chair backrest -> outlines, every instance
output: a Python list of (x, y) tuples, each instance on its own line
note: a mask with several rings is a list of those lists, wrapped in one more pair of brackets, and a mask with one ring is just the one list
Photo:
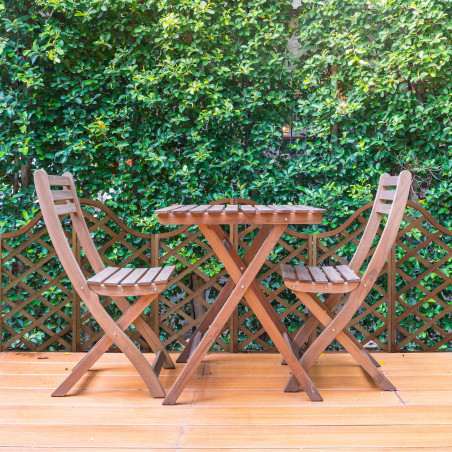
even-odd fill
[[(68, 242), (61, 223), (60, 216), (70, 214), (73, 227), (84, 251), (95, 273), (101, 272), (105, 267), (92, 240), (83, 215), (71, 173), (65, 173), (61, 176), (48, 175), (44, 170), (37, 170), (34, 174), (34, 181), (38, 199), (46, 226), (56, 252), (66, 272), (74, 287), (82, 298), (89, 291), (86, 280)], [(62, 190), (52, 190), (52, 187), (62, 187)]]
[(373, 207), (366, 227), (357, 249), (349, 265), (350, 268), (356, 272), (359, 271), (370, 250), (379, 229), (383, 216), (388, 215), (387, 221), (372, 257), (362, 279), (365, 287), (369, 284), (373, 284), (378, 277), (391, 250), (396, 240), (406, 206), (411, 185), (412, 176), (410, 172), (405, 170), (401, 172), (398, 176), (391, 176), (388, 174), (383, 174), (380, 178), (379, 184)]

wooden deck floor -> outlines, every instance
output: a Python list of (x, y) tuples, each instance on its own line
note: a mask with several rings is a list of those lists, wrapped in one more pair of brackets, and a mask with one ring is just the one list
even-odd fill
[[(310, 374), (324, 398), (324, 403), (311, 403), (303, 392), (288, 394), (281, 391), (289, 374), (288, 368), (279, 364), (279, 356), (267, 354), (209, 354), (176, 405), (163, 407), (160, 399), (152, 399), (138, 375), (122, 354), (107, 354), (66, 398), (51, 398), (50, 394), (80, 358), (82, 354), (44, 353), (17, 353), (7, 352), (0, 355), (0, 452), (35, 449), (58, 451), (96, 449), (108, 451), (133, 449), (181, 451), (186, 449), (214, 451), (345, 450), (385, 451), (400, 450), (452, 450), (452, 353), (376, 354), (385, 373), (398, 388), (397, 392), (381, 392), (347, 354), (329, 354), (322, 356)], [(177, 370), (162, 370), (162, 381), (168, 389), (183, 365), (177, 365)]]

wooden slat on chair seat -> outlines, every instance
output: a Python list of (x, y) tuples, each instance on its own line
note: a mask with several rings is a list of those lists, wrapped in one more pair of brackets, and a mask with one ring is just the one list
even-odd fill
[(289, 281), (297, 281), (302, 283), (341, 284), (352, 282), (357, 282), (361, 281), (360, 277), (353, 272), (347, 265), (340, 265), (335, 268), (331, 266), (325, 266), (321, 267), (315, 266), (311, 266), (307, 267), (303, 265), (293, 266), (285, 264), (281, 264), (280, 266), (283, 279)]
[(280, 265), (282, 277), (285, 280), (291, 281), (295, 281), (296, 279), (294, 272), (294, 268), (290, 265), (286, 264), (282, 264)]
[(361, 278), (351, 269), (348, 266), (344, 265), (337, 265), (336, 269), (343, 277), (347, 282), (360, 282)]
[(152, 283), (157, 275), (162, 269), (162, 267), (153, 267), (155, 268), (150, 268), (138, 282), (138, 286), (148, 285)]
[(295, 269), (298, 279), (301, 282), (307, 282), (311, 283), (312, 282), (312, 278), (308, 270), (305, 266), (303, 266), (299, 265), (301, 266), (296, 266)]
[(103, 270), (88, 280), (89, 285), (121, 286), (127, 287), (166, 283), (171, 274), (175, 268), (174, 266), (166, 266), (168, 267), (140, 268), (136, 269), (128, 268), (108, 267)]
[(106, 286), (119, 286), (123, 279), (124, 279), (131, 273), (133, 272), (133, 268), (122, 268), (116, 272), (102, 283)]
[(61, 200), (72, 200), (73, 198), (73, 194), (71, 190), (52, 190), (51, 193), (52, 193), (52, 197), (54, 201)]
[(58, 215), (62, 215), (70, 213), (75, 213), (76, 211), (76, 209), (75, 204), (71, 203), (67, 204), (63, 204), (55, 206), (55, 210), (57, 214)]
[(87, 281), (89, 285), (100, 285), (107, 279), (117, 271), (119, 270), (119, 267), (107, 267), (100, 272), (98, 273)]
[(328, 283), (328, 279), (319, 267), (317, 267), (309, 266), (308, 269), (313, 278), (316, 283)]
[(136, 269), (131, 273), (121, 282), (121, 286), (127, 287), (136, 285), (136, 284), (140, 279), (148, 270), (148, 268), (139, 268), (137, 269)]
[(166, 283), (168, 279), (171, 275), (175, 268), (175, 266), (166, 266), (160, 271), (154, 280), (154, 284), (157, 284)]
[(322, 270), (332, 284), (344, 283), (344, 280), (338, 272), (331, 266), (324, 266), (323, 265)]

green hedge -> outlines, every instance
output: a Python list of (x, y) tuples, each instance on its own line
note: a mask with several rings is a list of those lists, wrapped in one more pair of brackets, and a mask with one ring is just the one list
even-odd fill
[[(399, 0), (323, 0), (305, 0), (294, 16), (290, 1), (261, 0), (212, 2), (202, 0), (18, 1), (0, 1), (0, 156), (1, 196), (0, 231), (26, 221), (36, 207), (30, 174), (38, 167), (53, 173), (74, 172), (83, 195), (95, 199), (101, 191), (110, 194), (109, 206), (139, 228), (156, 230), (153, 208), (175, 202), (203, 203), (219, 197), (240, 196), (270, 203), (302, 202), (326, 206), (330, 209), (326, 220), (333, 227), (370, 198), (380, 173), (408, 168), (415, 173), (414, 192), (444, 225), (451, 225), (451, 109), (452, 81), (451, 2), (447, 0), (423, 0), (415, 3)], [(306, 138), (291, 144), (283, 143), (281, 128), (290, 121)], [(288, 39), (295, 35), (302, 49), (299, 56), (288, 52)]]

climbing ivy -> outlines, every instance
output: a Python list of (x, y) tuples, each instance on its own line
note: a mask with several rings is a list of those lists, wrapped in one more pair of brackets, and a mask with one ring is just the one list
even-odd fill
[[(408, 168), (416, 175), (411, 198), (422, 202), (443, 224), (451, 225), (451, 110), (452, 81), (451, 3), (446, 0), (425, 0), (410, 3), (403, 0), (304, 0), (295, 11), (290, 1), (259, 0), (218, 2), (199, 0), (19, 1), (0, 0), (0, 207), (0, 229), (8, 229), (28, 220), (37, 208), (32, 183), (32, 171), (41, 167), (52, 173), (73, 172), (83, 196), (96, 198), (101, 194), (107, 204), (134, 226), (147, 231), (157, 231), (154, 208), (172, 203), (204, 203), (221, 197), (238, 196), (269, 203), (301, 202), (329, 207), (325, 222), (334, 226), (372, 197), (380, 173)], [(282, 138), (282, 126), (290, 123), (301, 138), (289, 144)], [(292, 51), (297, 39), (300, 51)]]

